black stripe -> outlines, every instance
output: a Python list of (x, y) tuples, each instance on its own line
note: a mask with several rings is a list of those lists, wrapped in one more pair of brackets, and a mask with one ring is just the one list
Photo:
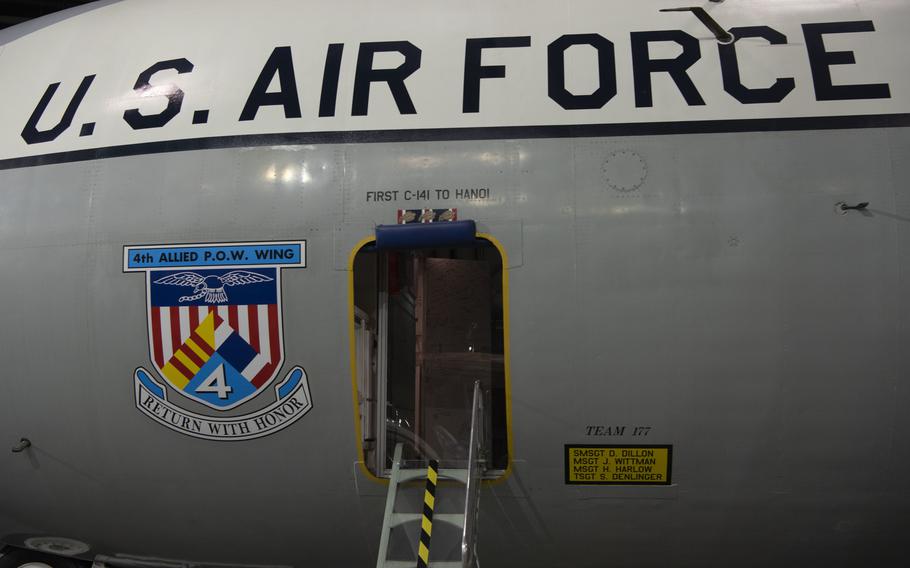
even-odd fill
[(430, 493), (435, 499), (435, 493), (436, 487), (428, 478), (426, 486), (426, 492)]
[(428, 568), (427, 564), (423, 562), (423, 560), (419, 557), (418, 556), (417, 568)]
[(423, 512), (423, 516), (428, 518), (428, 519), (432, 520), (433, 514), (433, 508), (431, 508), (425, 503), (424, 502)]
[(0, 160), (0, 170), (138, 155), (197, 150), (282, 145), (407, 142), (518, 139), (606, 137), (755, 132), (903, 127), (910, 126), (910, 113), (867, 115), (694, 121), (642, 123), (523, 126), (345, 131), (304, 132), (223, 136), (131, 144)]
[(425, 531), (421, 530), (420, 541), (420, 543), (424, 544), (427, 548), (429, 550), (430, 541), (432, 536)]

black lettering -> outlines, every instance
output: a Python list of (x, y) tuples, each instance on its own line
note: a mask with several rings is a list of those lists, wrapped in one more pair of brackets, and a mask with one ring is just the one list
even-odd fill
[[(564, 35), (548, 45), (548, 93), (550, 98), (566, 110), (583, 109), (600, 109), (617, 94), (614, 44), (599, 34), (576, 34), (574, 35)], [(586, 95), (579, 95), (569, 92), (565, 85), (565, 50), (574, 45), (588, 45), (596, 48), (598, 59), (598, 87), (593, 93)]]
[[(352, 116), (365, 116), (368, 112), (370, 89), (372, 82), (386, 82), (401, 114), (416, 114), (416, 110), (405, 85), (405, 79), (415, 72), (420, 66), (422, 51), (409, 41), (391, 41), (387, 42), (368, 42), (360, 44), (356, 67), (353, 93)], [(373, 62), (375, 54), (380, 52), (397, 52), (402, 54), (405, 59), (403, 63), (394, 69), (373, 69)]]
[(480, 80), (486, 78), (504, 78), (506, 73), (504, 65), (483, 66), (481, 62), (483, 49), (492, 48), (507, 48), (528, 47), (532, 44), (530, 36), (515, 36), (511, 37), (471, 38), (466, 39), (463, 93), (463, 113), (474, 113), (479, 112)]
[(53, 83), (48, 86), (22, 131), (21, 136), (27, 144), (33, 144), (46, 142), (54, 140), (70, 126), (77, 110), (96, 75), (90, 75), (83, 78), (73, 97), (67, 106), (59, 122), (52, 128), (40, 131), (36, 127), (61, 83)]
[(165, 96), (168, 101), (166, 106), (160, 113), (149, 115), (142, 115), (138, 109), (129, 109), (124, 112), (123, 119), (135, 130), (151, 128), (158, 128), (164, 126), (180, 112), (184, 96), (184, 92), (175, 85), (169, 84), (164, 86), (154, 87), (150, 84), (152, 76), (160, 71), (172, 69), (176, 70), (178, 74), (190, 73), (194, 67), (186, 58), (158, 62), (145, 70), (139, 75), (134, 86), (134, 91), (141, 96)]
[(871, 84), (833, 85), (830, 66), (856, 64), (855, 56), (852, 51), (829, 52), (825, 49), (823, 37), (825, 34), (867, 32), (875, 31), (873, 21), (854, 21), (850, 22), (840, 22), (809, 24), (802, 25), (806, 43), (817, 101), (891, 98), (889, 84)]
[[(283, 46), (274, 48), (255, 83), (240, 115), (239, 121), (254, 120), (260, 107), (265, 106), (283, 106), (285, 118), (301, 118), (301, 112), (290, 46)], [(276, 73), (279, 79), (279, 92), (266, 92)]]
[[(653, 107), (653, 100), (651, 74), (658, 72), (665, 72), (669, 74), (689, 106), (698, 106), (706, 104), (686, 71), (700, 59), (700, 46), (696, 38), (680, 30), (666, 30), (649, 32), (631, 32), (631, 40), (636, 107)], [(671, 41), (680, 45), (684, 49), (680, 55), (672, 59), (650, 59), (649, 43)]]
[(142, 406), (144, 406), (147, 408), (151, 409), (152, 408), (151, 404), (155, 402), (151, 395), (146, 395), (146, 399), (141, 401)]
[(344, 44), (329, 44), (325, 63), (319, 108), (319, 117), (327, 117), (335, 115), (340, 69), (342, 59)]
[[(780, 103), (795, 87), (795, 80), (791, 78), (778, 78), (773, 85), (767, 88), (749, 88), (742, 83), (735, 42), (727, 44), (718, 43), (719, 54), (724, 87), (725, 91), (743, 104), (770, 103)], [(787, 39), (785, 35), (767, 26), (755, 26), (751, 27), (739, 27), (729, 30), (737, 40), (744, 38), (761, 38), (766, 40), (772, 45), (787, 44)]]

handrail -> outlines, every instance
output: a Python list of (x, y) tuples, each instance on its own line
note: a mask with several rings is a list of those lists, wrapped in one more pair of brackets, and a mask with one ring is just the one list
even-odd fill
[(476, 546), (477, 534), (477, 518), (479, 510), (479, 491), (481, 478), (483, 474), (484, 446), (484, 426), (485, 422), (482, 391), (480, 381), (476, 381), (474, 385), (469, 446), (467, 483), (465, 495), (465, 502), (464, 521), (461, 547), (463, 568), (475, 568), (477, 564)]

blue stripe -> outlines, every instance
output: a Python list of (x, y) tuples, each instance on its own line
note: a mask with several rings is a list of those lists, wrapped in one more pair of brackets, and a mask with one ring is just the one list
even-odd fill
[(150, 393), (163, 400), (165, 396), (164, 390), (151, 379), (144, 369), (139, 368), (136, 372), (137, 377), (142, 384)]
[(279, 387), (278, 392), (279, 399), (282, 399), (289, 395), (297, 386), (300, 382), (304, 372), (299, 368), (293, 369), (285, 383)]

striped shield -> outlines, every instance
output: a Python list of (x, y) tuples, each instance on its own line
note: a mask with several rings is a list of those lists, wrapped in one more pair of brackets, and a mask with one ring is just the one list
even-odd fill
[(272, 381), (280, 369), (283, 358), (283, 348), (280, 301), (279, 268), (256, 268), (247, 269), (152, 270), (149, 275), (148, 317), (151, 359), (156, 369), (176, 391), (211, 408), (225, 410), (236, 407), (257, 394)]

